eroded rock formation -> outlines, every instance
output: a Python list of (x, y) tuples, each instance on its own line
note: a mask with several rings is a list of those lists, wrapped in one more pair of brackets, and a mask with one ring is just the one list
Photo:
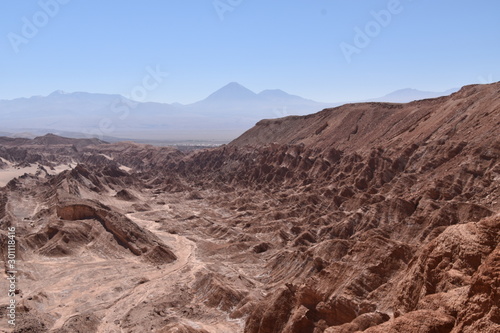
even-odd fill
[[(500, 84), (469, 86), (450, 96), (405, 104), (369, 103), (347, 105), (306, 116), (263, 121), (227, 146), (184, 153), (174, 149), (127, 143), (77, 142), (52, 136), (33, 140), (0, 139), (0, 156), (5, 167), (39, 164), (40, 173), (22, 175), (0, 189), (0, 217), (2, 226), (16, 225), (22, 259), (20, 270), (26, 283), (19, 286), (19, 312), (27, 331), (46, 332), (199, 332), (292, 333), (373, 332), (496, 332), (500, 330), (500, 200)], [(50, 173), (60, 167), (71, 163), (69, 170)]]

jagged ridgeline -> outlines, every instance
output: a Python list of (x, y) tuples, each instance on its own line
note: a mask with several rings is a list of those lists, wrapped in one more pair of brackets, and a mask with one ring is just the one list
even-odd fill
[[(67, 139), (52, 135), (31, 139), (0, 138), (0, 236), (4, 245), (9, 227), (15, 226), (18, 249), (17, 329), (26, 332), (242, 332), (249, 333), (418, 332), (500, 332), (499, 294), (500, 290), (500, 164), (500, 83), (465, 87), (449, 96), (406, 103), (368, 103), (350, 104), (308, 115), (261, 121), (229, 145), (189, 152), (128, 142), (110, 144), (96, 139)], [(8, 298), (0, 295), (1, 309), (6, 309)], [(0, 248), (5, 260), (7, 247)]]

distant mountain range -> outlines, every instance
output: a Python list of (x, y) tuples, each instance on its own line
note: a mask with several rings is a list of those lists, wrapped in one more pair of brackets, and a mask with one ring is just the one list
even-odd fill
[(382, 97), (368, 100), (366, 101), (375, 102), (384, 102), (401, 103), (405, 103), (417, 100), (421, 100), (425, 99), (441, 97), (442, 96), (446, 96), (458, 91), (460, 88), (454, 88), (443, 92), (432, 92), (422, 91), (414, 89), (403, 89), (395, 91)]
[[(122, 139), (174, 141), (192, 140), (197, 141), (230, 141), (251, 127), (261, 119), (277, 118), (292, 115), (303, 115), (313, 113), (325, 108), (338, 106), (344, 103), (322, 103), (289, 94), (279, 89), (262, 91), (258, 94), (235, 82), (231, 82), (202, 100), (191, 104), (141, 103), (130, 100), (120, 95), (90, 93), (82, 92), (67, 93), (56, 91), (47, 96), (36, 96), (29, 98), (20, 98), (12, 100), (0, 100), (0, 135), (27, 137), (35, 137), (49, 132), (70, 137), (97, 137), (104, 140), (115, 141)], [(453, 93), (456, 89), (440, 93), (419, 91), (412, 89), (403, 89), (385, 96), (367, 101), (408, 102), (413, 100), (437, 97)]]

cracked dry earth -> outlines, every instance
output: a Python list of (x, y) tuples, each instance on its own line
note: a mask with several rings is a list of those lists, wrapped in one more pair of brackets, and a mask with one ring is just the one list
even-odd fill
[(392, 332), (445, 333), (500, 332), (500, 164), (500, 83), (468, 86), (451, 96), (403, 104), (383, 103), (351, 104), (305, 116), (262, 121), (230, 144), (221, 147), (185, 153), (169, 148), (126, 143), (108, 144), (95, 139), (70, 139), (49, 135), (31, 140), (0, 138), (0, 191), (0, 230), (2, 263), (5, 267), (7, 227), (16, 226), (18, 287), (15, 331), (6, 323), (7, 292), (0, 294), (0, 330), (20, 332), (184, 332), (305, 333)]

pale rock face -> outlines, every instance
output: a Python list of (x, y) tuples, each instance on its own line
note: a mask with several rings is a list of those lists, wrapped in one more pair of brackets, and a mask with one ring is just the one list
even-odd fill
[[(352, 104), (306, 116), (263, 121), (227, 146), (184, 153), (171, 148), (125, 143), (110, 144), (49, 136), (32, 139), (0, 139), (0, 161), (8, 168), (36, 166), (36, 170), (9, 181), (0, 190), (0, 236), (4, 245), (8, 227), (15, 226), (18, 245), (17, 329), (27, 332), (232, 332), (258, 333), (437, 332), (497, 332), (500, 328), (500, 254), (499, 250), (500, 232), (500, 83), (465, 87), (451, 96), (403, 104), (377, 103)], [(6, 295), (0, 295), (1, 308), (9, 301)], [(0, 322), (0, 330), (7, 330), (6, 322)], [(1, 247), (0, 254), (5, 258), (7, 248)]]

